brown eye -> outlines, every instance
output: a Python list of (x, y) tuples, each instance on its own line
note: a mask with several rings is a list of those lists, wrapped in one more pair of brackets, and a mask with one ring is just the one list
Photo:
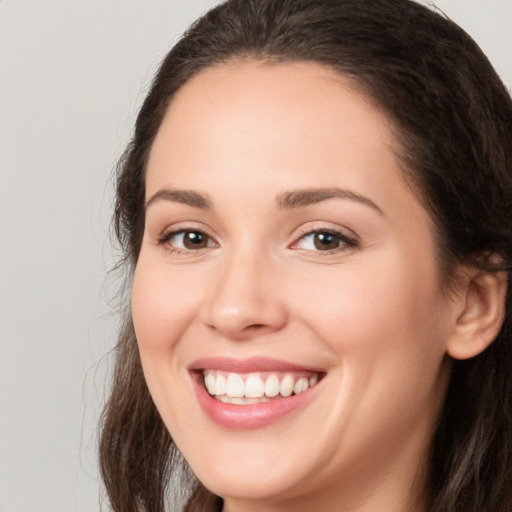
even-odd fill
[(321, 250), (330, 250), (335, 249), (339, 247), (341, 243), (340, 237), (332, 233), (326, 232), (320, 232), (314, 234), (314, 245), (316, 249)]
[(172, 232), (165, 235), (159, 239), (159, 245), (163, 245), (168, 246), (171, 250), (181, 251), (179, 250), (192, 251), (199, 250), (216, 246), (215, 242), (207, 235), (204, 232), (196, 230), (181, 230), (179, 231)]
[(208, 246), (208, 238), (205, 234), (198, 231), (184, 231), (183, 234), (183, 245), (186, 249), (193, 250), (204, 248)]
[(316, 231), (312, 231), (302, 236), (293, 246), (294, 249), (303, 249), (308, 251), (327, 252), (335, 252), (350, 248), (354, 248), (358, 246), (357, 240), (340, 231), (328, 230), (318, 230)]

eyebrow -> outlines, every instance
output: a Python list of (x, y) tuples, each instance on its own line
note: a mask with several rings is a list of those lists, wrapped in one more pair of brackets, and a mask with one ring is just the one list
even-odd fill
[(327, 200), (335, 198), (352, 200), (370, 207), (378, 212), (379, 214), (384, 215), (382, 209), (370, 199), (364, 196), (352, 191), (335, 187), (327, 188), (311, 188), (288, 191), (278, 195), (277, 200), (278, 209), (293, 209), (318, 203)]
[[(385, 215), (381, 208), (370, 199), (364, 196), (352, 191), (335, 187), (329, 187), (327, 188), (310, 188), (287, 191), (280, 194), (276, 197), (276, 202), (279, 209), (293, 209), (311, 205), (334, 198), (351, 200), (370, 207), (382, 215)], [(206, 210), (213, 209), (212, 201), (208, 197), (193, 190), (175, 189), (164, 188), (159, 190), (145, 202), (145, 210), (154, 203), (160, 201), (168, 201), (181, 203), (196, 208)]]
[(196, 208), (205, 210), (214, 208), (213, 207), (211, 200), (207, 197), (197, 192), (191, 190), (171, 189), (164, 188), (159, 190), (146, 201), (145, 208), (147, 210), (149, 206), (156, 202), (164, 200), (168, 201), (181, 203)]

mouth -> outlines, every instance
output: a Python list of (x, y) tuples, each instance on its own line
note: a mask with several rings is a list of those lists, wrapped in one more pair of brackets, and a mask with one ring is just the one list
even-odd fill
[(317, 372), (304, 371), (300, 372), (268, 372), (236, 373), (209, 369), (202, 372), (204, 386), (211, 397), (220, 402), (239, 405), (250, 405), (284, 399), (304, 392), (318, 383), (322, 375)]
[(307, 405), (317, 393), (318, 389), (327, 372), (314, 368), (306, 368), (285, 362), (260, 358), (245, 360), (238, 360), (218, 358), (209, 358), (198, 361), (188, 368), (194, 383), (199, 404), (208, 417), (222, 427), (233, 429), (250, 429), (266, 426), (282, 418), (297, 409)]

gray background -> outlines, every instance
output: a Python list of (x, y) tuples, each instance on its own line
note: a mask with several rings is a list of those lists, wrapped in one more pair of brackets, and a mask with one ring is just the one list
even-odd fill
[[(138, 108), (157, 63), (187, 25), (215, 1), (197, 0), (0, 0), (0, 508), (0, 512), (84, 512), (100, 510), (101, 492), (96, 461), (96, 424), (105, 392), (105, 378), (110, 360), (101, 357), (114, 345), (117, 323), (111, 300), (117, 283), (106, 275), (116, 259), (111, 249), (108, 229), (111, 207), (111, 170), (127, 141)], [(475, 37), (511, 89), (512, 79), (512, 0), (439, 0), (436, 4)]]

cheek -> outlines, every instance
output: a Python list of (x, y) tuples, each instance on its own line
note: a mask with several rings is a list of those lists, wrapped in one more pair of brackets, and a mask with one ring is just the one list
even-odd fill
[(142, 254), (139, 260), (134, 276), (131, 299), (132, 317), (145, 379), (155, 404), (165, 424), (173, 436), (183, 437), (179, 432), (195, 431), (189, 420), (191, 401), (184, 399), (183, 379), (184, 371), (179, 342), (197, 314), (200, 295), (186, 281), (180, 272), (171, 272)]
[(163, 268), (161, 262), (156, 262), (151, 258), (141, 254), (135, 270), (131, 298), (132, 315), (136, 333), (140, 336), (141, 340), (153, 338), (156, 343), (160, 337), (169, 339), (174, 337), (173, 331), (179, 332), (180, 324), (184, 316), (192, 315), (198, 301), (197, 290), (193, 290), (193, 283), (182, 273)]
[[(430, 421), (437, 417), (446, 385), (445, 356), (445, 345), (448, 328), (447, 317), (443, 316), (443, 298), (436, 284), (435, 271), (425, 267), (423, 273), (409, 272), (402, 265), (399, 273), (393, 273), (394, 267), (389, 265), (387, 271), (339, 272), (336, 280), (331, 280), (329, 286), (321, 289), (311, 281), (308, 294), (303, 294), (299, 307), (309, 328), (329, 349), (337, 362), (331, 373), (339, 384), (336, 401), (338, 405), (326, 423), (334, 431), (341, 425), (351, 425), (352, 431), (363, 433), (372, 429), (376, 439), (386, 435), (391, 446), (398, 446), (402, 434), (422, 423), (425, 435), (430, 435)], [(370, 458), (372, 450), (381, 449), (369, 443), (370, 449), (365, 452)], [(361, 447), (368, 442), (366, 437), (361, 443)]]
[(164, 272), (155, 265), (145, 261), (142, 254), (135, 271), (131, 299), (132, 314), (135, 331), (142, 356), (148, 351), (158, 353), (167, 351), (176, 344), (191, 321), (197, 314), (201, 296), (197, 289), (194, 289), (192, 283), (178, 272)]
[(297, 304), (307, 322), (341, 359), (348, 360), (356, 358), (369, 364), (400, 366), (408, 362), (412, 372), (428, 358), (436, 365), (443, 356), (446, 331), (442, 313), (444, 301), (437, 282), (436, 271), (434, 265), (423, 265), (421, 272), (414, 266), (406, 267), (399, 258), (383, 257), (380, 265), (368, 266), (364, 268), (328, 269), (325, 278), (317, 276), (306, 284)]

